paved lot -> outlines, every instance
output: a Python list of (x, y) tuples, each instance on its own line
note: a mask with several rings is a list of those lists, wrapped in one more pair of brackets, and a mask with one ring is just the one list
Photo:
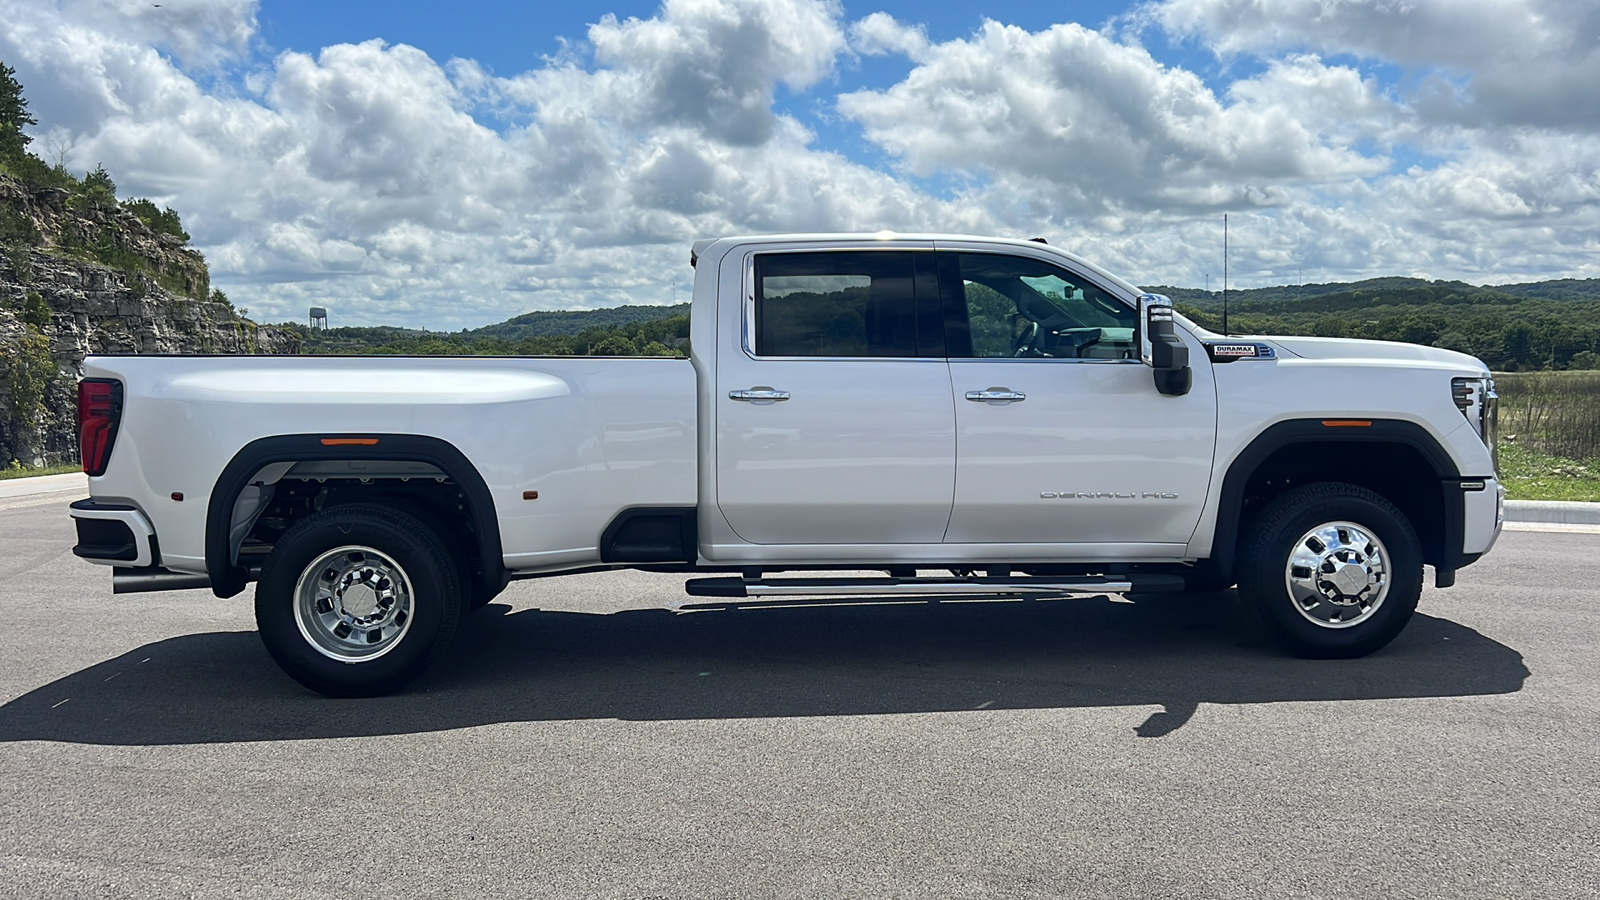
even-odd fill
[(222, 602), (203, 591), (113, 597), (105, 572), (73, 559), (64, 495), (0, 500), (0, 894), (9, 897), (134, 896), (346, 897), (467, 896), (612, 897), (1586, 897), (1600, 895), (1600, 535), (1512, 532), (1452, 590), (1425, 594), (1424, 611), (1392, 647), (1360, 662), (1307, 662), (1279, 657), (1236, 609), (1231, 597), (693, 610), (677, 578), (625, 573), (520, 583), (466, 625), (449, 658), (406, 695), (367, 701), (329, 701), (302, 690), (272, 666), (254, 635), (248, 595)]

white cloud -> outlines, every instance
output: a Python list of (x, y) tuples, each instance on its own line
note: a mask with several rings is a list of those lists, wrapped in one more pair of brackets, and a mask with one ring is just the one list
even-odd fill
[(98, 30), (155, 47), (169, 54), (186, 67), (209, 68), (243, 57), (257, 31), (256, 14), (259, 0), (164, 0), (160, 4), (142, 0), (60, 0), (59, 5), (63, 17), (70, 21), (90, 23)]
[(852, 48), (860, 54), (873, 56), (894, 53), (921, 62), (930, 46), (925, 27), (902, 24), (887, 13), (875, 12), (852, 24), (850, 30)]
[(841, 10), (835, 0), (665, 0), (660, 17), (644, 20), (633, 18), (620, 22), (609, 13), (588, 32), (598, 63), (612, 67), (622, 77), (623, 87), (635, 100), (631, 114), (649, 124), (690, 126), (727, 143), (750, 145), (762, 144), (772, 136), (776, 121), (771, 108), (777, 83), (804, 90), (830, 74), (846, 42), (837, 20)]
[[(135, 4), (96, 0), (0, 0), (0, 58), (16, 67), (41, 126), (79, 171), (103, 161), (127, 196), (145, 195), (179, 209), (220, 286), (257, 317), (299, 319), (308, 305), (330, 307), (336, 324), (395, 323), (450, 328), (494, 322), (531, 309), (662, 303), (687, 296), (689, 241), (728, 233), (884, 229), (1046, 235), (1140, 281), (1195, 284), (1220, 274), (1220, 211), (1233, 211), (1235, 283), (1407, 274), (1490, 280), (1600, 274), (1600, 140), (1573, 126), (1540, 130), (1462, 123), (1466, 103), (1484, 105), (1480, 70), (1438, 70), (1451, 92), (1403, 95), (1367, 68), (1341, 61), (1359, 30), (1331, 23), (1320, 41), (1285, 36), (1284, 17), (1249, 18), (1251, 5), (1175, 0), (1159, 8), (1173, 29), (1201, 36), (1225, 53), (1262, 53), (1263, 65), (1219, 89), (1131, 44), (1069, 23), (1035, 33), (991, 22), (968, 38), (934, 44), (921, 28), (879, 13), (849, 24), (833, 0), (667, 0), (652, 19), (601, 18), (584, 44), (515, 77), (496, 77), (469, 59), (440, 64), (415, 48), (374, 40), (263, 59), (256, 54), (254, 3), (173, 3), (180, 15), (156, 21)], [(774, 100), (785, 91), (844, 114), (893, 166), (851, 160)], [(902, 54), (913, 64), (903, 80), (875, 91), (838, 87), (854, 70), (838, 63), (849, 54)], [(1399, 62), (1404, 51), (1376, 45), (1364, 53)], [(1329, 0), (1323, 15), (1355, 15)]]
[[(901, 82), (884, 91), (860, 91), (840, 97), (839, 110), (862, 125), (869, 138), (901, 158), (912, 172), (925, 176), (949, 170), (1024, 181), (1030, 196), (1050, 209), (1051, 218), (1068, 219), (1134, 210), (1200, 210), (1277, 203), (1283, 186), (1379, 174), (1388, 162), (1357, 152), (1350, 143), (1388, 113), (1373, 86), (1348, 69), (1329, 68), (1306, 56), (1274, 66), (1261, 79), (1238, 83), (1228, 99), (1218, 98), (1190, 71), (1163, 66), (1147, 52), (1071, 23), (1035, 33), (990, 21), (974, 36), (919, 49), (919, 65)], [(896, 33), (880, 18), (872, 33)]]
[(1600, 5), (1591, 0), (1228, 0), (1163, 0), (1150, 8), (1147, 15), (1174, 35), (1198, 37), (1220, 55), (1246, 54), (1269, 55), (1287, 50), (1308, 49), (1325, 54), (1347, 54), (1435, 73), (1420, 98), (1419, 108), (1437, 118), (1473, 124), (1519, 124), (1591, 132), (1600, 130), (1600, 32)]

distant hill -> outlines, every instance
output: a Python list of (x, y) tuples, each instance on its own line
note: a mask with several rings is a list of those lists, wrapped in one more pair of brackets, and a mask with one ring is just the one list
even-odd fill
[(690, 303), (667, 306), (623, 306), (605, 309), (576, 311), (545, 311), (525, 313), (503, 322), (471, 330), (465, 334), (481, 337), (494, 337), (513, 341), (525, 338), (558, 335), (575, 335), (594, 328), (611, 328), (678, 316), (689, 316)]
[(300, 333), (305, 353), (320, 354), (482, 355), (487, 354), (538, 355), (660, 355), (686, 351), (688, 303), (668, 306), (625, 306), (597, 310), (529, 312), (496, 324), (453, 333), (385, 326), (349, 327), (316, 330), (293, 322), (280, 326)]
[(1493, 290), (1526, 297), (1555, 300), (1600, 300), (1600, 279), (1562, 279), (1551, 281), (1494, 286)]
[[(1319, 283), (1230, 290), (1228, 296), (1230, 311), (1242, 304), (1264, 311), (1270, 304), (1299, 302), (1336, 295), (1382, 302), (1404, 297), (1414, 300), (1426, 297), (1436, 302), (1446, 297), (1456, 298), (1458, 302), (1491, 302), (1493, 296), (1561, 301), (1600, 301), (1600, 279), (1568, 279), (1504, 285), (1476, 286), (1461, 281), (1438, 281), (1401, 277), (1383, 277), (1351, 283)], [(1190, 288), (1154, 286), (1146, 289), (1167, 295), (1177, 303), (1204, 309), (1221, 308), (1222, 292)]]
[[(1258, 288), (1229, 292), (1229, 333), (1237, 334), (1313, 335), (1403, 341), (1464, 351), (1503, 371), (1600, 368), (1600, 280), (1568, 280), (1497, 286), (1476, 286), (1461, 282), (1392, 277), (1351, 282)], [(669, 306), (630, 306), (588, 311), (533, 312), (466, 332), (440, 332), (382, 327), (309, 331), (298, 325), (307, 353), (438, 355), (686, 355), (689, 351), (689, 304)], [(1158, 286), (1150, 289), (1170, 296), (1184, 314), (1212, 330), (1221, 330), (1221, 292)]]

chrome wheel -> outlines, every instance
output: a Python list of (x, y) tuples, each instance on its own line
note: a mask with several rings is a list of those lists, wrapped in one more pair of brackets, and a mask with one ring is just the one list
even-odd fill
[(1348, 521), (1335, 521), (1318, 525), (1302, 535), (1290, 551), (1285, 574), (1285, 583), (1294, 606), (1301, 616), (1317, 626), (1332, 629), (1350, 628), (1372, 617), (1383, 604), (1390, 587), (1390, 557), (1383, 544), (1369, 529)]
[(377, 659), (397, 647), (410, 628), (413, 616), (413, 591), (411, 579), (398, 563), (370, 547), (347, 545), (324, 552), (302, 570), (295, 589), (294, 616), (302, 636), (323, 655), (340, 662), (357, 663)]

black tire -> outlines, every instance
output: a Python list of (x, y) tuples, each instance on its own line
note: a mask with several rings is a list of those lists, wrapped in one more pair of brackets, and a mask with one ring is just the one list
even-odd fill
[(1277, 642), (1292, 654), (1308, 658), (1353, 658), (1367, 655), (1390, 643), (1408, 624), (1420, 598), (1423, 563), (1420, 544), (1410, 524), (1401, 511), (1375, 492), (1344, 483), (1318, 483), (1291, 490), (1270, 502), (1248, 528), (1241, 546), (1238, 587), (1241, 599), (1256, 610)]
[(455, 563), (445, 544), (434, 531), (413, 516), (382, 505), (351, 504), (328, 508), (295, 524), (278, 541), (264, 563), (255, 598), (258, 629), (268, 652), (284, 671), (306, 687), (330, 697), (368, 697), (391, 693), (413, 680), (444, 652), (462, 617), (464, 600)]

